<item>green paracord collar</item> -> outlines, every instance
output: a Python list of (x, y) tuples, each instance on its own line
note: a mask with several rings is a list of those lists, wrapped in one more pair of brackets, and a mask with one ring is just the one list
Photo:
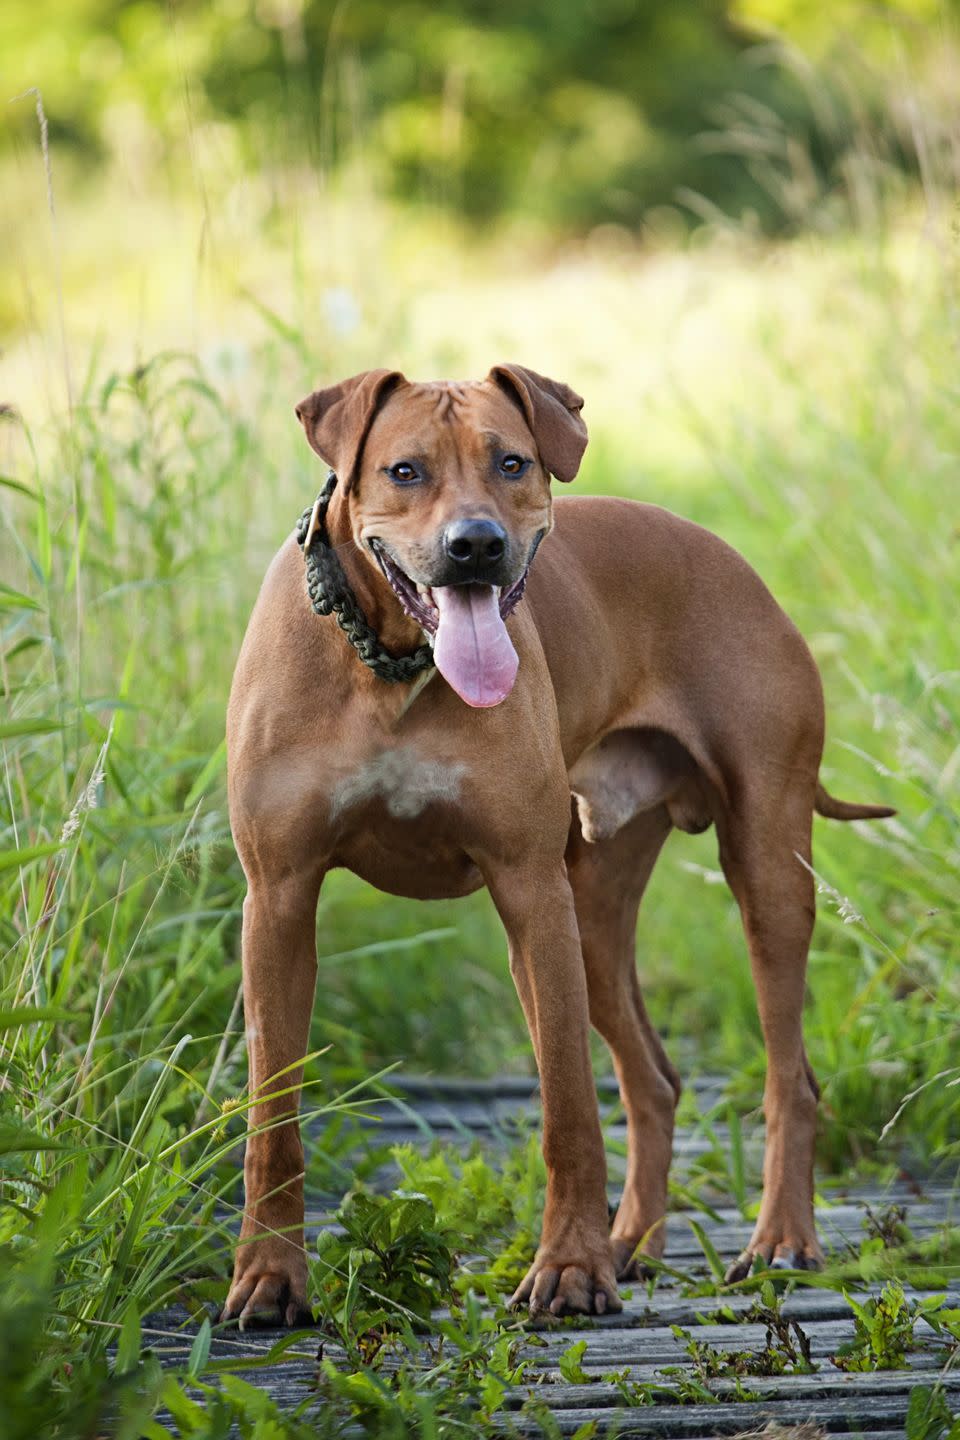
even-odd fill
[(350, 586), (338, 556), (330, 543), (326, 528), (326, 513), (338, 478), (332, 470), (314, 505), (304, 511), (297, 522), (296, 538), (304, 553), (308, 594), (314, 611), (321, 616), (335, 614), (338, 624), (362, 661), (382, 680), (392, 683), (408, 682), (434, 665), (432, 648), (424, 643), (408, 656), (395, 656), (385, 649), (376, 633), (369, 624)]

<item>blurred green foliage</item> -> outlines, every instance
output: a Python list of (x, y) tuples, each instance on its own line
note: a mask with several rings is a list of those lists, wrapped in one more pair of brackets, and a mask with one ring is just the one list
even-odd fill
[[(740, 219), (752, 213), (768, 229), (795, 220), (772, 181), (802, 152), (823, 185), (839, 174), (857, 118), (867, 116), (897, 165), (906, 163), (895, 115), (887, 115), (882, 72), (837, 64), (844, 33), (856, 33), (859, 53), (871, 53), (870, 32), (914, 42), (934, 8), (942, 21), (956, 1), (909, 0), (895, 12), (842, 4), (831, 8), (830, 44), (824, 43), (821, 7), (781, 0), (735, 5), (728, 0), (377, 0), (40, 0), (5, 0), (0, 28), (11, 90), (40, 89), (54, 139), (100, 159), (122, 155), (126, 166), (157, 165), (190, 175), (191, 138), (199, 127), (217, 127), (225, 156), (241, 149), (246, 164), (308, 164), (325, 176), (351, 163), (367, 166), (378, 191), (449, 207), (477, 222), (518, 210), (561, 229), (613, 222), (634, 225), (652, 207), (680, 202), (690, 212), (717, 206)], [(14, 135), (33, 138), (31, 105), (22, 102), (11, 111)], [(821, 55), (816, 65), (780, 43), (781, 34)]]

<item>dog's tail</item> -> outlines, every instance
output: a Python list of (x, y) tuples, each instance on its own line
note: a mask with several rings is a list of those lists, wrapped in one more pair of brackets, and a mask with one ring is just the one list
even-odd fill
[(888, 818), (897, 814), (894, 808), (880, 805), (849, 803), (831, 796), (822, 784), (818, 783), (815, 798), (815, 812), (826, 818), (847, 821)]

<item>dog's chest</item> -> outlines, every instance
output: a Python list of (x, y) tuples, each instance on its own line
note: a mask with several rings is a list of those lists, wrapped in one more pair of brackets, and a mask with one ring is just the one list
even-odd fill
[(433, 807), (456, 808), (463, 802), (467, 766), (464, 761), (438, 759), (411, 745), (398, 745), (359, 759), (333, 784), (329, 799), (331, 824), (336, 825), (366, 825), (383, 822), (386, 818), (405, 821), (417, 820)]
[(376, 750), (344, 767), (328, 791), (330, 829), (336, 837), (333, 863), (349, 869), (382, 890), (415, 898), (450, 898), (470, 893), (482, 884), (482, 877), (464, 848), (472, 829), (469, 766), (465, 761), (441, 758), (409, 743)]

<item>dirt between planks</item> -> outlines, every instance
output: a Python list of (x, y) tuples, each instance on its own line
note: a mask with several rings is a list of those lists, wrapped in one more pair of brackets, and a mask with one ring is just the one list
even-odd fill
[[(686, 1296), (678, 1282), (662, 1276), (651, 1296), (644, 1285), (634, 1285), (622, 1313), (540, 1330), (524, 1384), (509, 1395), (503, 1422), (531, 1435), (545, 1433), (537, 1421), (515, 1412), (530, 1398), (549, 1409), (556, 1435), (569, 1436), (593, 1420), (596, 1435), (712, 1440), (720, 1436), (763, 1436), (765, 1440), (814, 1440), (822, 1435), (845, 1434), (868, 1440), (904, 1435), (909, 1396), (914, 1386), (940, 1384), (950, 1410), (960, 1411), (960, 1369), (944, 1368), (944, 1343), (921, 1327), (902, 1369), (845, 1374), (830, 1359), (854, 1335), (853, 1313), (843, 1295), (833, 1290), (798, 1290), (782, 1301), (783, 1318), (797, 1321), (808, 1340), (815, 1373), (701, 1379), (679, 1327), (691, 1338), (719, 1352), (758, 1352), (765, 1345), (766, 1325), (747, 1318), (757, 1295)], [(497, 1148), (537, 1119), (535, 1081), (514, 1077), (479, 1082), (390, 1077), (396, 1096), (369, 1108), (377, 1114), (376, 1145), (404, 1142), (426, 1145), (437, 1139), (466, 1148), (478, 1142)], [(868, 1206), (876, 1213), (893, 1204), (906, 1206), (909, 1230), (919, 1240), (960, 1219), (956, 1185), (899, 1183), (884, 1189), (858, 1189), (818, 1208), (819, 1232), (828, 1252), (858, 1247)], [(308, 1332), (275, 1366), (238, 1372), (284, 1407), (299, 1405), (316, 1385), (318, 1338)], [(195, 1325), (180, 1307), (144, 1321), (157, 1355), (171, 1363), (184, 1362)], [(735, 1206), (712, 1205), (716, 1220), (700, 1212), (695, 1217), (721, 1256), (731, 1258), (743, 1248), (751, 1229)], [(217, 1329), (210, 1356), (257, 1359), (267, 1354), (283, 1331), (237, 1332)], [(665, 1261), (683, 1271), (705, 1270), (701, 1245), (680, 1211), (670, 1217)], [(644, 1394), (637, 1386), (677, 1386), (684, 1376), (701, 1382), (714, 1400), (629, 1404), (624, 1396)], [(716, 1140), (718, 1125), (709, 1138), (692, 1130), (678, 1133), (674, 1170), (680, 1176)], [(560, 1375), (560, 1355), (582, 1340), (580, 1383), (570, 1383)], [(721, 1092), (716, 1081), (704, 1081), (698, 1086), (701, 1112), (717, 1102)], [(329, 1219), (329, 1209), (308, 1208), (308, 1243)], [(600, 1082), (601, 1107), (614, 1101), (614, 1082)], [(763, 1139), (760, 1126), (748, 1141), (755, 1156)], [(856, 1298), (879, 1293), (878, 1286), (856, 1288)], [(949, 1303), (960, 1306), (960, 1277)], [(904, 1287), (909, 1298), (926, 1293)]]

